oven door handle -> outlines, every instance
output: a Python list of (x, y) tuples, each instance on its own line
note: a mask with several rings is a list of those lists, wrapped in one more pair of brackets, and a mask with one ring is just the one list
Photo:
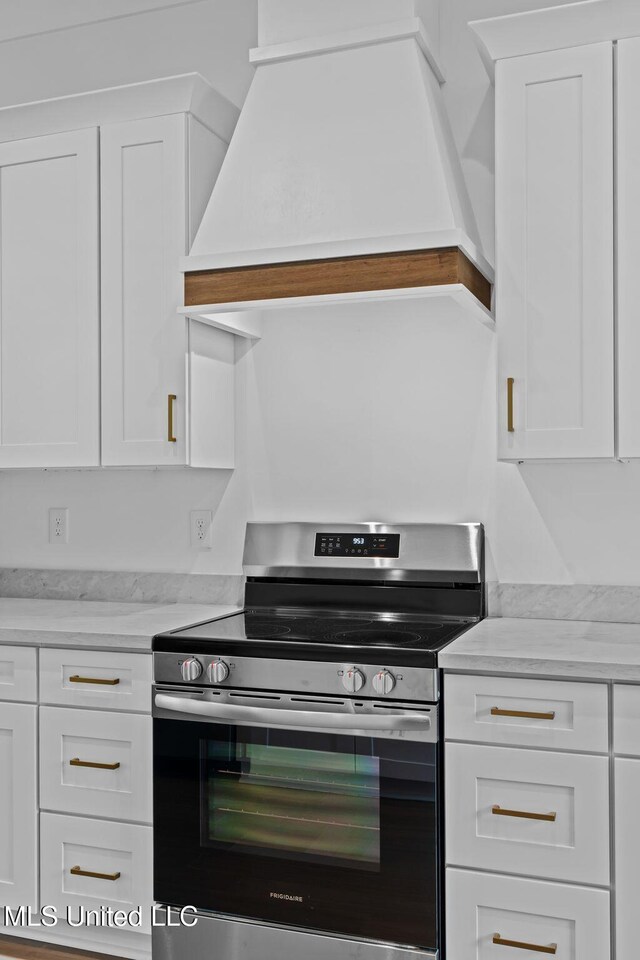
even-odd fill
[(428, 730), (432, 724), (430, 714), (416, 711), (403, 711), (384, 713), (378, 715), (296, 710), (244, 706), (206, 701), (199, 701), (188, 698), (156, 693), (155, 704), (157, 708), (174, 712), (195, 715), (228, 722), (243, 722), (283, 726), (294, 728), (335, 728), (343, 730)]

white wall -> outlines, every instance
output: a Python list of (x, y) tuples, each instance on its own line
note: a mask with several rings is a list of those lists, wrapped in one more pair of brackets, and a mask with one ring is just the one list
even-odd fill
[[(0, 565), (238, 573), (244, 523), (247, 518), (448, 520), (481, 519), (487, 523), (493, 572), (504, 581), (640, 583), (640, 466), (611, 463), (500, 465), (495, 462), (495, 434), (493, 344), (490, 335), (473, 321), (460, 322), (419, 303), (311, 309), (269, 316), (263, 341), (238, 348), (238, 440), (240, 465), (234, 473), (199, 471), (20, 472), (0, 474)], [(246, 15), (254, 0), (230, 0), (226, 12), (233, 16), (230, 36), (221, 29), (224, 0), (207, 1), (122, 19), (0, 45), (0, 101), (5, 103), (154, 76), (198, 69), (239, 103), (250, 75), (244, 60), (248, 46)], [(444, 0), (441, 29), (448, 80), (445, 94), (479, 226), (489, 253), (493, 246), (493, 94), (465, 24), (468, 19), (535, 6), (533, 0)], [(208, 553), (191, 549), (188, 538), (188, 512), (197, 507), (215, 511), (214, 548)], [(47, 508), (67, 505), (71, 511), (71, 540), (65, 547), (47, 544)], [(173, 28), (180, 44), (163, 39), (168, 24)], [(33, 70), (39, 56), (45, 56), (47, 71)], [(87, 40), (100, 36), (106, 45), (97, 50)], [(200, 27), (186, 44), (187, 24)]]

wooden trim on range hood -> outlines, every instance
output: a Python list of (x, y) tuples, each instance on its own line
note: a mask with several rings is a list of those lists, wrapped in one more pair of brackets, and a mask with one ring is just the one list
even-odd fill
[(185, 306), (224, 304), (377, 291), (463, 284), (488, 311), (492, 308), (492, 284), (469, 259), (459, 247), (438, 248), (344, 257), (255, 265), (187, 272), (185, 276)]

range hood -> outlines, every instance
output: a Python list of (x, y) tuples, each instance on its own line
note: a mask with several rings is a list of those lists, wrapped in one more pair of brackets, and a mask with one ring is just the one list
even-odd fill
[(259, 46), (250, 53), (256, 72), (230, 146), (189, 256), (182, 263), (185, 276), (185, 313), (215, 322), (217, 313), (347, 298), (363, 299), (426, 296), (453, 296), (482, 320), (491, 324), (493, 270), (482, 255), (458, 156), (445, 113), (441, 85), (444, 79), (438, 56), (438, 0), (259, 0)]

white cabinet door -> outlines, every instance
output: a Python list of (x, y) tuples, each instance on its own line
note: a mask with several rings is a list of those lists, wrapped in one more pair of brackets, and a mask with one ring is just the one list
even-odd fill
[(49, 467), (98, 465), (99, 461), (99, 313), (98, 140), (96, 128), (0, 144), (0, 445), (0, 467)]
[(616, 899), (616, 960), (637, 960), (640, 940), (640, 912), (638, 908), (638, 865), (640, 861), (640, 822), (637, 815), (640, 805), (640, 760), (616, 758), (614, 763), (615, 777), (615, 877)]
[(13, 703), (0, 703), (0, 903), (14, 908), (21, 905), (38, 907), (38, 856), (37, 852), (38, 834), (36, 772), (36, 706)]
[(152, 657), (148, 654), (124, 653), (113, 650), (106, 651), (84, 650), (77, 648), (66, 649), (43, 649), (40, 653), (39, 681), (40, 685), (40, 702), (44, 704), (93, 708), (91, 709), (151, 713)]
[[(546, 955), (561, 960), (610, 960), (610, 903), (608, 891), (501, 875), (446, 869), (447, 959), (454, 960), (531, 960)], [(628, 960), (619, 955), (616, 960)]]
[(186, 321), (176, 313), (181, 301), (180, 257), (187, 252), (187, 152), (186, 115), (175, 115), (102, 126), (101, 130), (102, 262), (102, 457), (103, 465), (147, 465), (186, 464), (188, 452), (186, 432), (187, 414), (186, 379), (187, 351)]
[(128, 912), (134, 909), (141, 909), (141, 925), (133, 930), (127, 925), (116, 928), (124, 931), (149, 933), (151, 924), (152, 882), (153, 869), (152, 850), (153, 839), (151, 827), (118, 822), (42, 813), (40, 818), (41, 838), (41, 893), (43, 904), (56, 906), (59, 916), (65, 917), (68, 911), (75, 920), (80, 909), (93, 910), (107, 907)]
[(29, 647), (0, 645), (0, 700), (37, 702), (38, 676), (36, 650)]
[(640, 171), (638, 160), (640, 148), (640, 38), (624, 39), (618, 43), (617, 132), (618, 324), (618, 455), (622, 458), (640, 458), (640, 379), (638, 372), (640, 357), (640, 326), (637, 307), (638, 267), (640, 260), (640, 236), (637, 229), (640, 216)]
[(41, 707), (40, 715), (40, 807), (46, 810), (146, 823), (152, 822), (152, 717), (133, 714), (87, 710), (80, 715), (74, 708)]
[[(613, 45), (605, 43), (499, 61), (496, 76), (496, 124), (497, 312), (499, 355), (499, 459), (613, 458), (614, 454), (613, 204)], [(509, 425), (509, 380), (512, 380), (513, 416)]]
[(609, 759), (603, 757), (448, 742), (446, 749), (446, 858), (449, 865), (504, 872), (518, 872), (529, 876), (608, 886), (610, 878), (609, 855)]

